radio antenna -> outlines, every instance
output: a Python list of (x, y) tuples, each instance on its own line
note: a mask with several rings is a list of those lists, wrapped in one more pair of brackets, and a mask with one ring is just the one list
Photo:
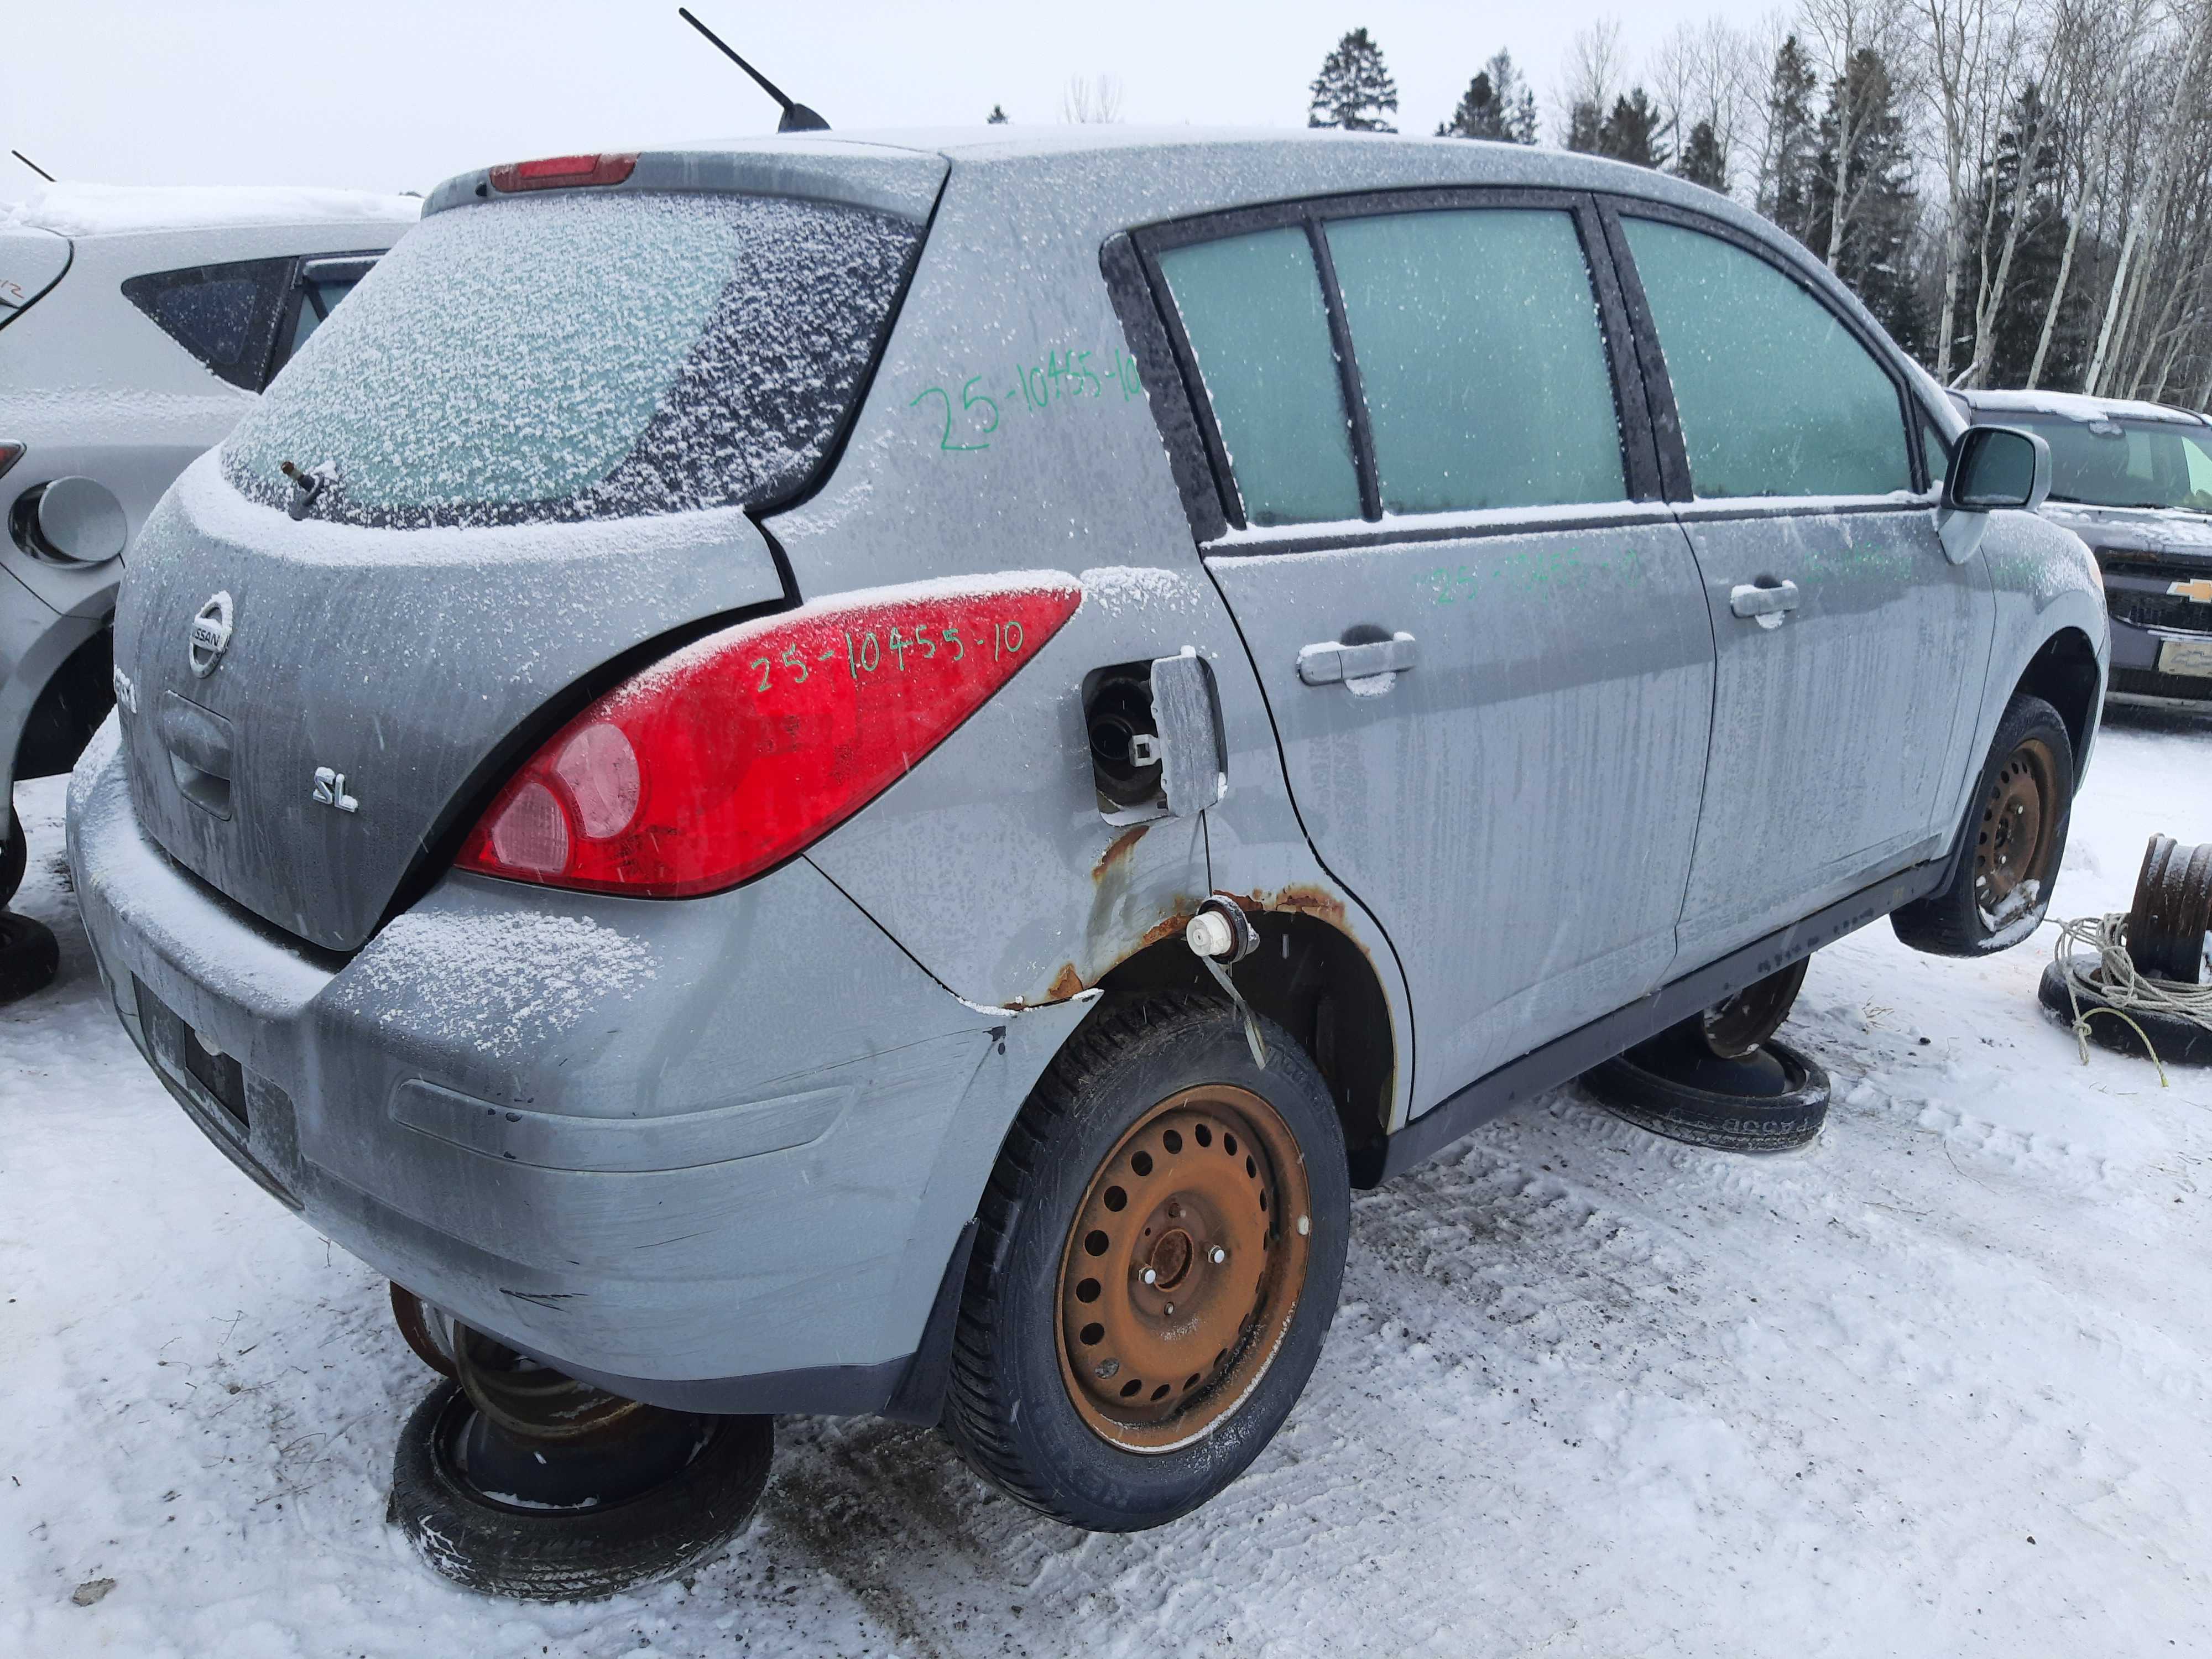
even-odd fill
[(33, 161), (20, 150), (11, 149), (9, 154), (49, 183), (56, 182), (53, 176)]
[(792, 100), (736, 52), (686, 7), (678, 6), (678, 15), (744, 71), (782, 108), (778, 131), (830, 131), (830, 124), (811, 108)]

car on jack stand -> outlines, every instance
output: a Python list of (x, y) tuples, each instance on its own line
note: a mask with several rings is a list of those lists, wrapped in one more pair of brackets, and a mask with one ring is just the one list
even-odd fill
[(2212, 715), (2212, 418), (2197, 411), (2160, 404), (2042, 392), (1973, 391), (1951, 394), (1968, 416), (2014, 425), (2042, 436), (2051, 449), (2053, 483), (2042, 513), (2083, 538), (2099, 563), (2112, 617), (2110, 701)]
[(188, 462), (221, 440), (344, 294), (418, 216), (416, 199), (338, 190), (134, 187), (52, 185), (0, 216), (0, 910), (17, 890), (27, 857), (22, 830), (9, 805), (15, 781), (67, 773), (113, 702), (110, 629), (126, 552), (156, 501)]
[[(1097, 1530), (1156, 1527), (1211, 1498), (1267, 1445), (1304, 1388), (1336, 1304), (1353, 1188), (1382, 1182), (1483, 1122), (1884, 915), (1923, 949), (1975, 955), (2025, 939), (2044, 913), (2105, 688), (2106, 614), (2087, 550), (2033, 510), (2048, 483), (2041, 441), (1961, 417), (1817, 260), (1735, 204), (1647, 169), (1480, 143), (1115, 131), (818, 136), (495, 167), (441, 185), (422, 223), (218, 453), (189, 468), (148, 526), (117, 616), (117, 665), (135, 692), (73, 779), (69, 836), (83, 912), (117, 1015), (188, 1115), (247, 1175), (399, 1286), (428, 1355), (471, 1383), (408, 1431), (395, 1504), (428, 1537), (494, 1488), (468, 1477), (480, 1419), (538, 1445), (567, 1382), (714, 1422), (792, 1411), (938, 1422), (983, 1478), (1044, 1513)], [(605, 1486), (535, 1498), (577, 1520)]]

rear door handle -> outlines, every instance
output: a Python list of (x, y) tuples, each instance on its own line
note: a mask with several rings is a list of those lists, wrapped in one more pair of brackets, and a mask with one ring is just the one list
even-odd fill
[(1730, 592), (1730, 609), (1737, 617), (1756, 620), (1762, 628), (1771, 629), (1780, 626), (1788, 613), (1800, 607), (1800, 592), (1794, 581), (1785, 580), (1737, 585)]
[(1317, 686), (1343, 683), (1356, 696), (1381, 696), (1391, 688), (1397, 674), (1412, 670), (1417, 660), (1416, 641), (1411, 634), (1400, 631), (1388, 640), (1351, 644), (1336, 641), (1322, 641), (1301, 647), (1297, 655), (1297, 673), (1303, 684)]

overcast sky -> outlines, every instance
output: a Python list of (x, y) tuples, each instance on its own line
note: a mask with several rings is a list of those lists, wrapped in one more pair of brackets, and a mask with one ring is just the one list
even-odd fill
[[(125, 183), (285, 183), (425, 190), (454, 172), (507, 158), (771, 130), (775, 109), (681, 22), (672, 0), (353, 0), (323, 5), (258, 0), (12, 0), (0, 36), (0, 150), (18, 147), (60, 178)], [(1482, 62), (1502, 46), (1532, 75), (1551, 128), (1550, 96), (1572, 32), (1595, 17), (1624, 13), (1624, 44), (1634, 63), (1678, 23), (1721, 12), (1748, 23), (1770, 8), (1750, 0), (1650, 0), (1632, 9), (1606, 0), (1558, 0), (1516, 7), (1339, 0), (1127, 0), (1089, 5), (816, 0), (811, 3), (697, 0), (693, 8), (783, 87), (841, 127), (978, 122), (998, 102), (1018, 122), (1058, 121), (1063, 86), (1073, 75), (1119, 78), (1127, 121), (1304, 125), (1309, 85), (1327, 51), (1349, 27), (1370, 28), (1400, 85), (1401, 131), (1431, 132)], [(20, 196), (36, 179), (0, 154), (0, 201)]]

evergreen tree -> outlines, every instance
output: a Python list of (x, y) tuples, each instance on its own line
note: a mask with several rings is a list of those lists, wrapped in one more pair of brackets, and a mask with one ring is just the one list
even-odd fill
[(1729, 155), (1709, 120), (1700, 120), (1694, 125), (1678, 157), (1675, 172), (1687, 181), (1724, 194), (1728, 190)]
[[(2031, 81), (2016, 100), (1970, 204), (1972, 232), (1964, 270), (1953, 362), (1967, 362), (1974, 356), (1973, 317), (1977, 298), (1994, 277), (2011, 224), (2013, 201), (2023, 161), (2031, 167), (2027, 208), (1995, 325), (1995, 349), (1985, 379), (1990, 386), (2008, 386), (2024, 384), (2062, 261), (2069, 224), (2061, 205), (2058, 138), (2049, 125), (2039, 88)], [(2047, 385), (2078, 384), (2086, 361), (2088, 285), (2070, 281), (2041, 377)], [(2045, 124), (2045, 142), (2034, 158), (2024, 157), (2027, 141), (2040, 120)]]
[(1767, 101), (1768, 139), (1758, 185), (1757, 210), (1802, 240), (1807, 240), (1810, 177), (1817, 146), (1817, 131), (1810, 104), (1817, 79), (1795, 34), (1786, 38), (1778, 52)]
[(1581, 153), (1599, 153), (1604, 119), (1597, 104), (1587, 100), (1577, 101), (1571, 106), (1565, 147), (1568, 150)]
[(1310, 127), (1360, 131), (1395, 132), (1398, 129), (1384, 117), (1398, 109), (1398, 92), (1378, 46), (1364, 27), (1347, 33), (1327, 58), (1310, 88)]
[(1000, 105), (994, 104), (987, 119), (987, 125), (1003, 125), (1010, 123), (1010, 119)]
[(1450, 119), (1438, 125), (1436, 137), (1497, 140), (1505, 137), (1504, 118), (1497, 100), (1491, 79), (1486, 72), (1478, 72), (1462, 95)]
[(1521, 80), (1508, 52), (1501, 51), (1474, 78), (1450, 119), (1438, 126), (1436, 136), (1504, 141), (1533, 145), (1537, 142), (1537, 115), (1534, 93)]
[(1640, 86), (1619, 97), (1597, 132), (1596, 153), (1632, 164), (1655, 169), (1664, 167), (1670, 155), (1666, 140), (1671, 126)]
[[(1919, 216), (1911, 155), (1893, 75), (1884, 58), (1873, 48), (1860, 48), (1833, 85), (1818, 132), (1820, 144), (1808, 170), (1804, 228), (1797, 233), (1816, 256), (1828, 259), (1832, 212), (1839, 191), (1849, 210), (1841, 253), (1832, 263), (1836, 272), (1902, 347), (1919, 356), (1927, 354), (1929, 330), (1911, 270), (1911, 243)], [(1847, 155), (1837, 153), (1845, 111), (1852, 112), (1856, 131)]]

